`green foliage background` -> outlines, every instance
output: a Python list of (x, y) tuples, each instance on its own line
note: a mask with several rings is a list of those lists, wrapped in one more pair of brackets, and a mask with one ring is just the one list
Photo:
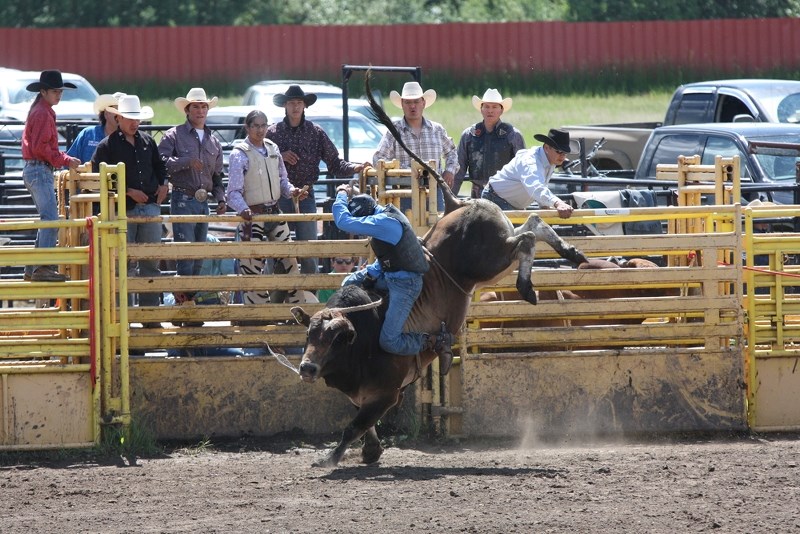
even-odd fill
[(280, 24), (315, 25), (357, 25), (468, 22), (571, 21), (676, 20), (728, 18), (800, 17), (800, 0), (458, 0), (406, 0), (402, 2), (371, 0), (309, 0), (290, 2), (283, 0), (264, 0), (257, 2), (243, 2), (231, 0), (109, 0), (101, 3), (96, 0), (0, 0), (0, 27), (99, 27)]

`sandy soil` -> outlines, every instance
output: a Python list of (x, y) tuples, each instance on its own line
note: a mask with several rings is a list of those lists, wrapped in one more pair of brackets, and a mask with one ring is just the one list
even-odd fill
[(196, 448), (173, 448), (156, 458), (101, 461), (87, 453), (54, 460), (42, 454), (0, 454), (0, 532), (167, 532), (299, 532), (303, 533), (412, 532), (524, 533), (533, 532), (782, 532), (800, 532), (800, 435), (753, 435), (628, 443), (578, 444), (567, 441), (522, 448), (511, 442), (452, 442), (388, 448), (378, 465), (362, 466), (358, 450), (350, 450), (338, 469), (312, 468), (311, 463), (322, 456), (328, 443), (308, 444), (301, 441), (239, 442)]

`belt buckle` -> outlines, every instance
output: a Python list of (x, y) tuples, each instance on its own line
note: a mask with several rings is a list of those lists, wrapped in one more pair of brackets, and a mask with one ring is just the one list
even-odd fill
[(208, 196), (208, 191), (204, 189), (200, 188), (202, 189), (197, 189), (194, 195), (195, 200), (199, 201), (200, 202), (204, 202), (207, 200)]

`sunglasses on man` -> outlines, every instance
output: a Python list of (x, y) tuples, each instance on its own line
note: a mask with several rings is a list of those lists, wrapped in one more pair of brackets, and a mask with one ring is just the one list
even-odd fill
[(338, 265), (346, 264), (348, 265), (353, 263), (353, 260), (350, 260), (338, 258), (333, 261)]

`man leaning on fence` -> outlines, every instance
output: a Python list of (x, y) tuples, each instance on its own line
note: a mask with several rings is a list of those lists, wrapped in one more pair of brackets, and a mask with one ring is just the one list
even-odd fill
[[(139, 217), (157, 217), (161, 215), (161, 205), (168, 195), (168, 178), (165, 164), (158, 152), (158, 148), (152, 137), (138, 129), (141, 121), (152, 119), (154, 111), (148, 106), (142, 107), (137, 95), (125, 95), (120, 97), (117, 109), (109, 108), (117, 117), (119, 129), (99, 143), (92, 159), (93, 172), (98, 172), (100, 162), (115, 165), (121, 162), (125, 164), (127, 227), (127, 243), (161, 243), (162, 226), (160, 222), (136, 222)], [(156, 277), (161, 275), (157, 259), (142, 259), (134, 264), (129, 264), (128, 271), (129, 276)], [(140, 306), (158, 306), (160, 301), (159, 293), (141, 293), (138, 300)], [(149, 328), (157, 328), (162, 326), (158, 323), (147, 323), (142, 326)]]

